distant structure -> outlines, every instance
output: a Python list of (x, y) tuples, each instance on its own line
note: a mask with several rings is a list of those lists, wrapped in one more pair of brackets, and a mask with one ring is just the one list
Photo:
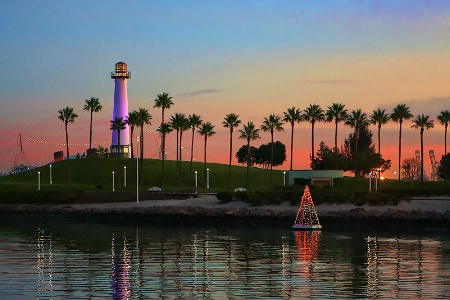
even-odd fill
[(431, 163), (432, 168), (431, 177), (431, 181), (435, 181), (438, 180), (438, 168), (439, 166), (437, 162), (436, 161), (435, 157), (434, 150), (429, 150), (429, 152)]
[[(110, 74), (111, 78), (114, 79), (115, 84), (114, 93), (114, 103), (112, 120), (115, 120), (116, 117), (121, 117), (125, 121), (128, 114), (128, 107), (127, 84), (127, 79), (131, 78), (131, 73), (127, 69), (127, 64), (123, 62), (119, 62), (115, 64), (115, 71)], [(120, 136), (120, 152), (122, 157), (130, 157), (131, 149), (130, 150), (129, 132), (129, 128), (127, 125), (125, 129), (121, 131)], [(110, 152), (112, 156), (117, 156), (118, 151), (117, 147), (118, 139), (118, 131), (112, 131), (112, 143), (110, 148)]]

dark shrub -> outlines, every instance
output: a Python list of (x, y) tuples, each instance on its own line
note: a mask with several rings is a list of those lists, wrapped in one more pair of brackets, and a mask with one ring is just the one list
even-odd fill
[(233, 201), (234, 194), (233, 192), (225, 191), (223, 192), (219, 192), (216, 194), (216, 198), (221, 202), (219, 203), (227, 203)]

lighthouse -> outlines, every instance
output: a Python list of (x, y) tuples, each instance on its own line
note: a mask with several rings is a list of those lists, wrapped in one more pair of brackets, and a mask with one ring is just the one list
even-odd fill
[[(121, 117), (124, 122), (128, 115), (128, 107), (127, 84), (127, 79), (131, 78), (131, 73), (127, 69), (127, 64), (123, 62), (119, 62), (115, 64), (115, 71), (110, 74), (111, 78), (114, 79), (115, 86), (114, 89), (114, 103), (112, 120), (116, 120), (116, 117)], [(121, 157), (130, 157), (130, 152), (129, 129), (128, 124), (125, 129), (120, 132), (120, 151)], [(112, 142), (110, 152), (113, 156), (117, 156), (118, 151), (117, 147), (118, 141), (118, 131), (112, 131)]]

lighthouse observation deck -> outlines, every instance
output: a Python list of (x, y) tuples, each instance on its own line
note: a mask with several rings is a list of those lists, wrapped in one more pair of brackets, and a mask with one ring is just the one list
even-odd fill
[(129, 71), (127, 71), (127, 64), (123, 62), (119, 62), (115, 64), (115, 71), (110, 73), (111, 78), (127, 78), (127, 79), (131, 78), (131, 72)]

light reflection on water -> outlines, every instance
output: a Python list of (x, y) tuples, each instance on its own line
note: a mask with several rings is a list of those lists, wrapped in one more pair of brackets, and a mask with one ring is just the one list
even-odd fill
[(368, 236), (362, 232), (293, 232), (288, 229), (218, 229), (178, 228), (124, 227), (64, 222), (49, 223), (45, 226), (31, 227), (21, 227), (19, 222), (0, 229), (0, 299), (46, 299), (67, 298), (78, 299), (101, 298), (126, 299), (259, 299), (342, 298), (402, 298), (449, 299), (450, 264), (448, 235), (422, 237), (410, 235), (403, 236), (386, 233)]

